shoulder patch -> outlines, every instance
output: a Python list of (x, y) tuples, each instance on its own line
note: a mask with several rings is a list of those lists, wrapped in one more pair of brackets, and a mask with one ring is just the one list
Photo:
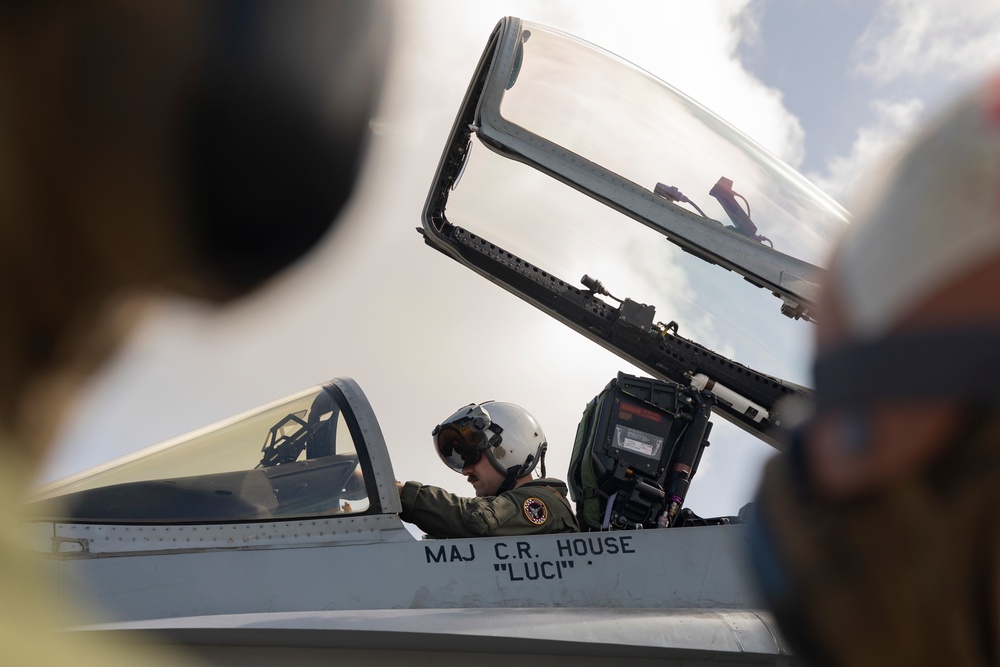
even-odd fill
[(543, 501), (538, 498), (533, 497), (526, 499), (523, 505), (523, 511), (527, 519), (532, 523), (536, 525), (543, 525), (547, 520), (549, 513), (547, 507)]

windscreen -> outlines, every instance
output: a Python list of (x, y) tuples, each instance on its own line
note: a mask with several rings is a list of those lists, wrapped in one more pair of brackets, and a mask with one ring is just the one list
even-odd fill
[(40, 489), (27, 509), (28, 516), (78, 522), (113, 523), (173, 523), (247, 521), (364, 513), (371, 504), (349, 420), (329, 389), (314, 388), (190, 434), (59, 481)]

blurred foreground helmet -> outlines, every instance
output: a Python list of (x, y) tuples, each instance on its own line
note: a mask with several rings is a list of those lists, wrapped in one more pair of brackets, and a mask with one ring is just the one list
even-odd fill
[(247, 289), (299, 258), (327, 230), (352, 192), (381, 80), (387, 47), (383, 12), (376, 10), (379, 5), (358, 0), (331, 2), (317, 1), (285, 3), (260, 0), (218, 0), (203, 6), (205, 42), (184, 121), (185, 142), (182, 160), (193, 209), (195, 237), (202, 255), (235, 289)]
[(352, 193), (382, 82), (388, 43), (387, 4), (362, 1), (179, 0), (168, 2), (41, 0), (37, 2), (0, 2), (0, 306), (11, 314), (0, 343), (0, 429), (30, 449), (45, 442), (54, 424), (54, 406), (107, 356), (122, 337), (122, 303), (135, 296), (166, 291), (221, 301), (243, 295), (301, 257), (325, 234)]
[[(325, 233), (351, 194), (381, 83), (388, 47), (384, 5), (360, 0), (283, 2), (260, 0), (182, 0), (166, 3), (52, 1), (0, 4), (0, 130), (6, 141), (0, 165), (9, 194), (3, 184), (4, 226), (35, 224), (50, 244), (65, 245), (75, 254), (108, 256), (113, 269), (132, 272), (121, 279), (160, 281), (207, 296), (230, 296), (246, 291), (299, 258)], [(51, 255), (33, 257), (35, 248), (28, 230), (20, 230), (19, 251), (56, 269)]]
[(544, 433), (535, 418), (521, 407), (511, 403), (489, 401), (481, 404), (471, 404), (461, 409), (433, 429), (432, 434), (437, 452), (446, 465), (459, 473), (465, 467), (476, 463), (482, 455), (486, 456), (495, 469), (509, 478), (516, 479), (530, 474), (543, 458), (547, 445)]
[(976, 665), (1000, 663), (1000, 587), (1000, 540), (993, 521), (1000, 507), (1000, 291), (1000, 78), (993, 78), (928, 126), (880, 175), (834, 254), (818, 311), (815, 416), (797, 431), (787, 451), (767, 464), (758, 497), (758, 516), (750, 542), (763, 592), (787, 639), (812, 665), (925, 664)]

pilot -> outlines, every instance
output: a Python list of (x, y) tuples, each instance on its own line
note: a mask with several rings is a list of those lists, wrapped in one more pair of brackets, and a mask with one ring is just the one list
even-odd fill
[(973, 91), (923, 131), (882, 175), (834, 252), (818, 311), (815, 411), (786, 451), (768, 464), (760, 488), (753, 552), (763, 589), (788, 640), (809, 662), (820, 665), (983, 665), (1000, 663), (1000, 388), (1000, 126), (1000, 76)]
[(113, 352), (140, 310), (132, 306), (154, 294), (181, 294), (220, 304), (247, 293), (305, 254), (326, 232), (353, 191), (381, 81), (386, 52), (385, 12), (368, 2), (179, 1), (170, 3), (53, 0), (36, 2), (0, 2), (0, 307), (7, 314), (0, 336), (0, 632), (4, 665), (180, 664), (177, 655), (164, 659), (135, 647), (112, 645), (87, 633), (55, 632), (73, 617), (22, 547), (17, 508), (74, 392)]
[[(579, 532), (579, 525), (567, 498), (567, 485), (561, 481), (545, 477), (544, 457), (547, 445), (543, 431), (532, 415), (516, 404), (490, 401), (465, 406), (433, 429), (432, 434), (436, 451), (447, 466), (466, 476), (476, 493), (476, 498), (459, 497), (440, 488), (413, 482), (397, 483), (402, 505), (401, 519), (416, 525), (433, 537), (469, 537)], [(532, 472), (541, 463), (541, 479), (532, 479)]]

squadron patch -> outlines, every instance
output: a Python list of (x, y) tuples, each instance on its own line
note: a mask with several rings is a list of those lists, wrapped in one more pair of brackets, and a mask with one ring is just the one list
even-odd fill
[(527, 499), (523, 505), (523, 510), (526, 517), (530, 522), (536, 525), (541, 525), (545, 523), (548, 517), (548, 511), (547, 507), (543, 501), (537, 498), (532, 497)]

